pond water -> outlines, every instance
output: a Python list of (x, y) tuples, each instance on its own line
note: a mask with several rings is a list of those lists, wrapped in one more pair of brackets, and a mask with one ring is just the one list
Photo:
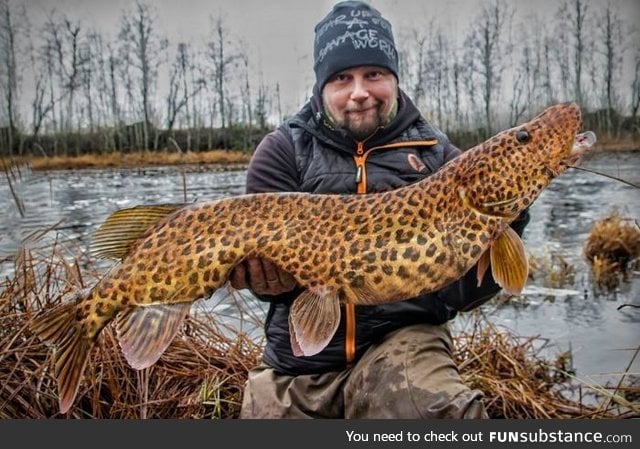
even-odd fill
[[(501, 306), (492, 303), (482, 306), (484, 314), (492, 321), (522, 336), (538, 336), (549, 342), (544, 350), (550, 356), (571, 349), (577, 377), (588, 383), (599, 384), (616, 381), (627, 368), (640, 342), (640, 309), (632, 307), (617, 308), (624, 304), (640, 305), (640, 274), (636, 272), (612, 294), (602, 295), (595, 294), (583, 252), (584, 243), (595, 221), (616, 210), (623, 216), (640, 221), (640, 190), (609, 178), (571, 169), (551, 184), (531, 207), (532, 220), (525, 232), (524, 241), (529, 254), (541, 260), (562, 260), (574, 268), (574, 276), (562, 285), (550, 285), (548, 279), (541, 278), (528, 282), (523, 301)], [(60, 241), (79, 242), (81, 248), (87, 248), (90, 235), (110, 213), (117, 209), (139, 204), (188, 202), (244, 193), (245, 170), (214, 171), (196, 167), (158, 167), (160, 168), (32, 172), (26, 169), (16, 172), (11, 184), (24, 205), (24, 216), (20, 215), (6, 177), (0, 181), (0, 262), (0, 273), (4, 278), (12, 269), (11, 257), (20, 241), (36, 231), (56, 225), (56, 238)], [(581, 165), (640, 185), (640, 152), (591, 153)], [(231, 309), (222, 298), (215, 303), (214, 311)], [(638, 374), (640, 370), (640, 356), (627, 372)], [(249, 301), (260, 315), (265, 306), (256, 301)], [(465, 326), (465, 317), (455, 319), (454, 328)]]

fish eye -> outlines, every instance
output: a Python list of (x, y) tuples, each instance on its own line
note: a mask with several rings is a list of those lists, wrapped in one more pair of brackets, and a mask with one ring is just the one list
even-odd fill
[(529, 141), (530, 139), (530, 135), (527, 131), (523, 130), (521, 130), (516, 132), (516, 138), (519, 143), (525, 143)]

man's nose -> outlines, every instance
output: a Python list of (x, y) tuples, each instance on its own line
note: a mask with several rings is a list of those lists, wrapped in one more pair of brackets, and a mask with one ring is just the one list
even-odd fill
[(362, 101), (368, 98), (370, 94), (368, 88), (366, 81), (363, 77), (355, 77), (353, 80), (353, 88), (350, 96), (353, 101)]

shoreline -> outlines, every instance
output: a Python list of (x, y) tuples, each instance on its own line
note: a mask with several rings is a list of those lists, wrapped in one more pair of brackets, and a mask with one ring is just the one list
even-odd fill
[[(137, 168), (163, 166), (197, 166), (207, 169), (213, 168), (227, 170), (235, 170), (245, 168), (251, 159), (252, 153), (246, 151), (230, 150), (211, 150), (200, 152), (186, 152), (182, 153), (161, 151), (144, 151), (128, 153), (88, 154), (77, 156), (51, 156), (3, 157), (4, 165), (12, 166), (19, 165), (27, 165), (34, 171), (61, 170), (73, 170), (111, 168)], [(596, 143), (590, 152), (595, 153), (640, 152), (640, 142), (633, 139), (626, 139), (617, 141), (606, 140)]]

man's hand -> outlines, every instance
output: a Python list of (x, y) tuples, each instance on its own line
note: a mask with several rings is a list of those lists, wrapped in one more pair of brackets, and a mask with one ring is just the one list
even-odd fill
[(255, 293), (261, 295), (277, 295), (288, 292), (294, 289), (296, 285), (295, 277), (282, 270), (270, 261), (265, 259), (255, 258), (250, 258), (245, 260), (234, 268), (230, 276), (230, 282), (232, 287), (238, 290), (243, 289), (249, 289)]

